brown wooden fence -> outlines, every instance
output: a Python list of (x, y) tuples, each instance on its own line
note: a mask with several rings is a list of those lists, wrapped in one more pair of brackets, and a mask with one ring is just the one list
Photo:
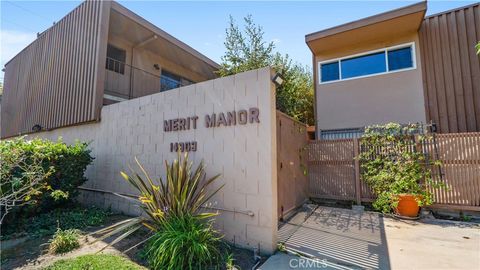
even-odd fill
[[(434, 190), (435, 198), (435, 207), (442, 207), (455, 209), (480, 211), (480, 132), (473, 133), (461, 133), (439, 134), (435, 135), (433, 140), (423, 146), (423, 150), (442, 162), (442, 166), (438, 168), (433, 168), (436, 181), (444, 181), (447, 188), (438, 189)], [(323, 140), (310, 142), (307, 148), (309, 186), (309, 196), (315, 198), (343, 200), (350, 200), (360, 202), (372, 201), (374, 197), (369, 188), (360, 178), (360, 163), (353, 158), (360, 152), (359, 139), (343, 139), (339, 140)]]
[(290, 211), (303, 204), (308, 198), (308, 188), (307, 177), (305, 173), (306, 165), (304, 154), (306, 145), (308, 141), (307, 130), (308, 126), (295, 120), (283, 113), (277, 111), (276, 116), (276, 120), (277, 132), (276, 136), (277, 142), (277, 176), (278, 180), (277, 184), (278, 202), (278, 216), (281, 218)]

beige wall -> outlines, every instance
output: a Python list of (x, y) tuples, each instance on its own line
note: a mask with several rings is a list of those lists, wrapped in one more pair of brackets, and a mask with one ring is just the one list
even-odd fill
[(317, 79), (316, 92), (316, 122), (317, 130), (363, 127), (368, 125), (392, 122), (406, 123), (413, 122), (426, 122), (425, 111), (418, 35), (416, 33), (390, 40), (382, 40), (367, 44), (352, 44), (347, 47), (340, 48), (315, 57), (316, 63), (327, 60), (397, 45), (410, 42), (415, 42), (416, 58), (416, 69), (398, 72), (323, 84), (319, 84)]
[[(271, 70), (267, 68), (257, 70), (196, 84), (103, 107), (101, 122), (97, 123), (64, 128), (35, 134), (42, 137), (55, 140), (61, 135), (68, 144), (77, 139), (84, 141), (92, 141), (91, 146), (95, 159), (93, 165), (88, 168), (87, 173), (88, 181), (85, 187), (131, 194), (135, 191), (121, 178), (119, 172), (134, 162), (135, 155), (150, 173), (158, 177), (164, 174), (163, 160), (173, 160), (177, 154), (170, 152), (170, 142), (198, 141), (198, 151), (191, 154), (191, 158), (197, 162), (201, 159), (205, 160), (207, 167), (206, 172), (209, 177), (219, 173), (223, 174), (216, 185), (226, 184), (224, 188), (212, 200), (213, 206), (229, 210), (220, 212), (215, 225), (225, 233), (225, 239), (239, 245), (252, 248), (259, 247), (261, 252), (272, 253), (276, 247), (277, 219), (277, 187), (276, 134), (274, 88), (271, 82)], [(206, 114), (253, 108), (258, 107), (260, 111), (260, 123), (226, 127), (206, 128), (203, 123)], [(138, 207), (121, 198), (111, 195), (86, 191), (83, 195), (84, 201), (105, 206), (131, 214), (139, 214)], [(171, 132), (163, 132), (163, 120), (191, 116), (199, 115), (198, 128), (194, 130)], [(245, 212), (251, 212), (254, 216), (248, 216)]]
[[(133, 79), (133, 97), (137, 97), (157, 93), (160, 91), (160, 82), (159, 78), (163, 69), (178, 75), (194, 82), (199, 82), (207, 80), (208, 78), (191, 70), (187, 69), (180, 65), (170, 61), (152, 52), (141, 47), (137, 47), (126, 39), (116, 35), (109, 35), (108, 43), (116, 47), (126, 51), (126, 64), (135, 67), (132, 73)], [(114, 89), (118, 89), (121, 94), (128, 96), (130, 87), (130, 67), (125, 67), (125, 74), (120, 74), (107, 70), (105, 85), (107, 90)], [(154, 64), (159, 64), (160, 70), (154, 68)], [(133, 54), (133, 63), (132, 61)]]

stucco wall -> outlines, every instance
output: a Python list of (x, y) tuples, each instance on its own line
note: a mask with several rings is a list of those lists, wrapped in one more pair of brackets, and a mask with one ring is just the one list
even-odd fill
[[(271, 69), (265, 68), (227, 77), (208, 81), (103, 107), (100, 122), (39, 133), (35, 136), (56, 140), (61, 135), (68, 144), (75, 140), (90, 141), (95, 161), (87, 170), (88, 181), (85, 187), (131, 194), (135, 191), (121, 178), (119, 171), (127, 169), (128, 163), (133, 164), (135, 155), (151, 175), (160, 176), (165, 172), (163, 160), (174, 160), (176, 153), (170, 153), (170, 142), (198, 141), (198, 150), (190, 155), (195, 162), (205, 159), (207, 176), (212, 176), (218, 173), (223, 174), (216, 185), (225, 184), (224, 188), (211, 200), (215, 207), (228, 209), (232, 211), (221, 211), (215, 225), (225, 233), (225, 239), (239, 245), (252, 248), (259, 247), (261, 252), (272, 253), (276, 246), (277, 220), (276, 130), (275, 115), (274, 87), (271, 81)], [(260, 113), (259, 117), (260, 123), (250, 123), (241, 125), (206, 128), (204, 124), (204, 115), (237, 110), (247, 109), (257, 107)], [(93, 203), (131, 214), (139, 214), (138, 207), (117, 196), (86, 191), (82, 194), (84, 202)], [(164, 132), (163, 120), (186, 117), (194, 115), (199, 116), (197, 128), (185, 131)], [(245, 215), (250, 210), (255, 216)]]
[(372, 76), (324, 84), (319, 84), (317, 79), (316, 92), (317, 130), (351, 128), (361, 127), (369, 125), (391, 122), (407, 123), (412, 122), (426, 122), (426, 117), (424, 103), (422, 76), (418, 34), (414, 34), (398, 37), (393, 40), (382, 40), (366, 44), (353, 44), (348, 47), (341, 48), (316, 56), (316, 65), (320, 61), (336, 58), (411, 42), (415, 42), (416, 69)]
[[(160, 77), (163, 70), (173, 73), (194, 82), (200, 82), (209, 79), (204, 76), (166, 59), (152, 52), (142, 48), (134, 48), (132, 43), (119, 36), (109, 34), (108, 43), (116, 47), (126, 51), (126, 61), (125, 74), (120, 74), (107, 70), (106, 85), (106, 89), (128, 96), (130, 87), (130, 65), (134, 67), (132, 74), (134, 83), (133, 88), (134, 90), (131, 94), (136, 97), (153, 94), (160, 91)], [(158, 64), (159, 68), (158, 70), (154, 68), (154, 64)], [(132, 53), (133, 55), (133, 63), (132, 60)]]

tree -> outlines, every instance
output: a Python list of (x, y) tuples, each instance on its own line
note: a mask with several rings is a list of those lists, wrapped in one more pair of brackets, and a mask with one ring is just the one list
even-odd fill
[(480, 42), (478, 42), (476, 46), (477, 51), (477, 55), (480, 55)]
[(226, 51), (222, 59), (221, 67), (218, 73), (222, 76), (227, 76), (246, 71), (264, 67), (271, 66), (279, 72), (284, 79), (284, 83), (277, 89), (277, 94), (276, 99), (277, 109), (298, 120), (305, 123), (310, 124), (314, 124), (313, 103), (313, 78), (309, 68), (293, 62), (288, 55), (283, 55), (278, 52), (274, 53), (275, 45), (273, 42), (265, 42), (263, 28), (255, 24), (250, 14), (244, 18), (244, 27), (243, 32), (230, 15), (229, 25), (226, 31), (226, 39), (224, 43)]
[(221, 58), (222, 60), (221, 68), (218, 73), (222, 76), (227, 76), (242, 72), (267, 66), (270, 64), (274, 47), (274, 42), (266, 43), (263, 37), (264, 33), (262, 27), (257, 25), (253, 21), (252, 16), (249, 15), (244, 18), (245, 24), (245, 30), (243, 33), (236, 24), (232, 16), (230, 16), (229, 24), (229, 28), (226, 29), (226, 39), (224, 43), (226, 50), (225, 55)]
[(271, 64), (282, 76), (284, 78), (284, 82), (281, 86), (277, 87), (276, 99), (277, 109), (302, 122), (310, 125), (314, 125), (314, 102), (313, 77), (309, 67), (293, 63), (288, 54), (284, 56), (279, 53), (276, 53)]

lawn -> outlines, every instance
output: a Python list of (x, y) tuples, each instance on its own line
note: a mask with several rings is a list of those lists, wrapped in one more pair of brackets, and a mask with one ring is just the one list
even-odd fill
[(107, 254), (93, 254), (89, 255), (85, 255), (74, 258), (62, 260), (56, 262), (52, 265), (43, 269), (48, 270), (61, 270), (65, 269), (76, 270), (110, 270), (108, 269), (117, 270), (127, 270), (148, 269), (135, 263), (126, 258), (117, 255)]

